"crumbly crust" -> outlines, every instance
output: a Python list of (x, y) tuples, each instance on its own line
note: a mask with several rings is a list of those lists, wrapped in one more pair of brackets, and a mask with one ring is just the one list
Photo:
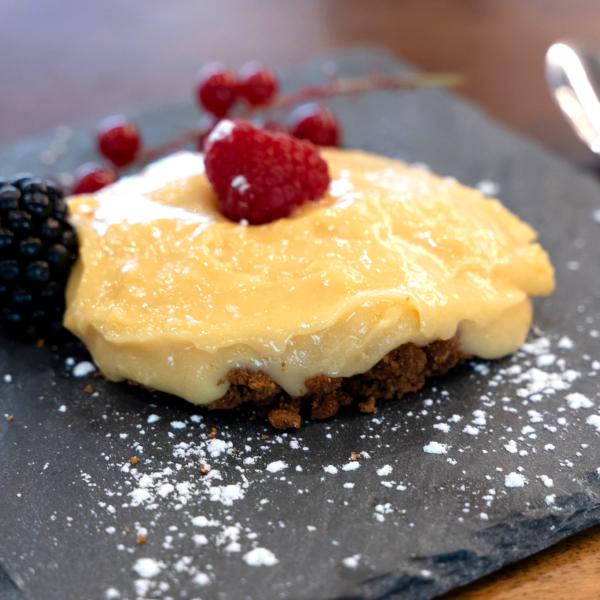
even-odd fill
[(217, 401), (209, 405), (209, 409), (231, 409), (246, 403), (252, 403), (261, 414), (265, 414), (272, 426), (279, 429), (300, 428), (303, 416), (315, 420), (321, 420), (329, 418), (336, 414), (342, 406), (354, 404), (360, 412), (371, 413), (377, 412), (377, 401), (398, 398), (408, 392), (415, 391), (422, 387), (428, 377), (445, 373), (467, 357), (461, 350), (456, 338), (437, 340), (422, 348), (411, 343), (402, 345), (389, 353), (367, 372), (351, 377), (333, 377), (318, 375), (305, 381), (307, 393), (299, 397), (292, 397), (267, 375), (261, 372), (244, 369), (231, 370), (227, 377), (231, 385), (226, 394)]

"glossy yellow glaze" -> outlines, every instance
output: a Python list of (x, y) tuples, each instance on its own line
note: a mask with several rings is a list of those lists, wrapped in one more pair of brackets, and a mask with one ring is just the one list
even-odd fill
[(545, 251), (535, 242), (536, 233), (496, 201), (457, 183), (382, 157), (354, 151), (323, 150), (333, 180), (327, 198), (299, 209), (294, 216), (259, 227), (228, 222), (218, 211), (199, 154), (181, 153), (158, 162), (137, 176), (127, 178), (96, 194), (73, 197), (69, 203), (82, 251), (69, 283), (65, 325), (85, 342), (103, 373), (111, 379), (130, 379), (204, 405), (218, 399), (227, 391), (226, 374), (234, 366), (263, 370), (293, 396), (303, 393), (305, 379), (318, 374), (347, 376), (366, 371), (391, 350), (409, 341), (421, 345), (458, 334), (465, 351), (485, 357), (497, 357), (514, 351), (525, 339), (531, 320), (530, 296), (549, 294), (553, 288), (553, 271)]

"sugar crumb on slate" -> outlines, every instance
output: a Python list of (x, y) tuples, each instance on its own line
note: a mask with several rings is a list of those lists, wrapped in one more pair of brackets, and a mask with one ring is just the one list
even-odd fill
[(360, 553), (355, 554), (342, 559), (343, 566), (349, 569), (354, 569), (358, 568), (361, 557)]
[(568, 407), (574, 410), (590, 408), (594, 406), (594, 403), (586, 396), (578, 392), (574, 392), (567, 394), (566, 399)]
[(387, 464), (383, 466), (376, 470), (377, 475), (381, 477), (385, 477), (390, 475), (392, 473), (393, 469), (392, 465)]
[(352, 471), (356, 470), (360, 468), (360, 462), (359, 462), (355, 460), (350, 462), (343, 465), (342, 468), (343, 471)]
[(140, 558), (134, 563), (133, 570), (141, 577), (146, 578), (150, 578), (154, 577), (159, 574), (162, 569), (161, 563), (151, 558)]
[(596, 414), (591, 414), (593, 415), (588, 416), (586, 420), (586, 423), (590, 425), (596, 429), (596, 431), (600, 432), (600, 415)]
[(288, 468), (288, 464), (285, 462), (281, 460), (277, 460), (270, 463), (266, 466), (266, 470), (270, 472), (271, 473), (276, 473), (280, 471), (284, 470)]
[(506, 475), (504, 485), (508, 488), (515, 488), (524, 487), (526, 483), (525, 477), (521, 474), (513, 471)]
[(92, 362), (88, 361), (81, 361), (73, 366), (72, 373), (73, 377), (78, 378), (82, 378), (90, 375), (96, 371), (96, 366)]
[(271, 551), (266, 548), (261, 547), (257, 547), (243, 555), (243, 560), (247, 565), (256, 567), (263, 566), (267, 566), (267, 567), (276, 565), (278, 561), (277, 557)]
[(447, 454), (448, 448), (448, 444), (440, 443), (436, 441), (431, 441), (423, 447), (423, 452), (430, 454)]

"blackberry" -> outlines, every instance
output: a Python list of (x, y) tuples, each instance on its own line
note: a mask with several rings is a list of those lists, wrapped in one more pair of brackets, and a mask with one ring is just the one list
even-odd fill
[(62, 319), (65, 308), (65, 289), (70, 270), (78, 254), (77, 238), (74, 230), (67, 220), (67, 207), (62, 190), (53, 182), (26, 174), (20, 174), (11, 179), (0, 177), (0, 328), (14, 332), (53, 336), (62, 332)]

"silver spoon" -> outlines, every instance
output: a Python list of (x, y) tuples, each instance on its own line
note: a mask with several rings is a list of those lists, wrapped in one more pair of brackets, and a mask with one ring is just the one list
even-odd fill
[(596, 154), (600, 154), (600, 99), (598, 95), (600, 88), (600, 66), (598, 58), (591, 53), (568, 42), (560, 41), (552, 45), (547, 51), (545, 59), (547, 81), (554, 99), (581, 140)]

